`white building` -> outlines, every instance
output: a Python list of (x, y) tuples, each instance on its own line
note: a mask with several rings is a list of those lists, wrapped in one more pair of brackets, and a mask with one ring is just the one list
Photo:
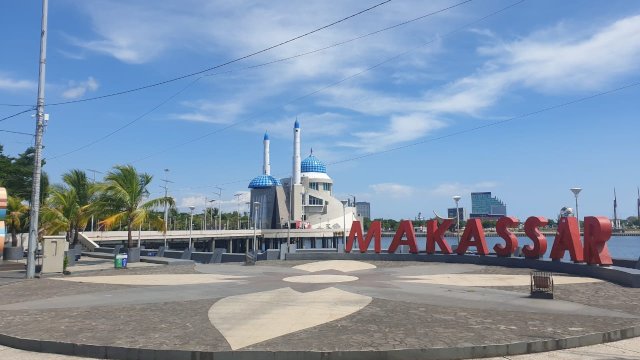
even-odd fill
[[(270, 140), (266, 133), (264, 139), (264, 155), (263, 174), (253, 179), (249, 185), (251, 192), (251, 204), (260, 203), (251, 207), (251, 213), (252, 219), (257, 219), (258, 227), (267, 228), (282, 228), (287, 226), (287, 221), (291, 220), (291, 228), (340, 229), (344, 227), (349, 231), (352, 221), (356, 219), (356, 207), (344, 206), (341, 201), (333, 196), (334, 183), (327, 173), (326, 165), (311, 153), (307, 158), (301, 161), (300, 150), (301, 127), (297, 119), (294, 126), (293, 156), (292, 177), (284, 178), (279, 180), (270, 175), (270, 163), (269, 154)], [(257, 218), (252, 217), (256, 214)]]

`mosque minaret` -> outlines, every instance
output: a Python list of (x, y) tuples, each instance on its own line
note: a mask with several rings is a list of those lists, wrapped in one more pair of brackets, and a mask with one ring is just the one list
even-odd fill
[(270, 141), (269, 136), (267, 132), (265, 132), (263, 140), (263, 174), (266, 175), (270, 176), (271, 175), (270, 164)]
[(333, 181), (327, 174), (326, 165), (315, 156), (312, 150), (307, 158), (301, 161), (301, 127), (299, 122), (296, 118), (293, 129), (293, 141), (292, 176), (278, 180), (271, 175), (270, 168), (270, 138), (266, 131), (263, 140), (263, 174), (253, 179), (249, 185), (251, 192), (251, 204), (259, 203), (258, 207), (251, 206), (251, 218), (257, 221), (259, 228), (268, 229), (286, 228), (290, 220), (292, 228), (335, 229), (341, 231), (345, 223), (348, 231), (353, 220), (357, 220), (355, 207), (346, 206), (338, 199), (333, 196)]

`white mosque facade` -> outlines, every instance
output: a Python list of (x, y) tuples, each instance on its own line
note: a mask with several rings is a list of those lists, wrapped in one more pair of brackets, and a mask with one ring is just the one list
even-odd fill
[(251, 192), (251, 218), (258, 228), (269, 229), (287, 228), (289, 219), (291, 222), (291, 228), (316, 229), (350, 230), (352, 221), (356, 220), (356, 207), (344, 206), (340, 200), (334, 197), (334, 183), (327, 173), (326, 165), (317, 158), (312, 152), (307, 158), (301, 161), (300, 150), (300, 142), (301, 130), (299, 122), (296, 120), (293, 131), (294, 139), (293, 143), (292, 176), (287, 178), (277, 179), (270, 174), (270, 139), (266, 132), (263, 141), (263, 174), (253, 179), (249, 185)]

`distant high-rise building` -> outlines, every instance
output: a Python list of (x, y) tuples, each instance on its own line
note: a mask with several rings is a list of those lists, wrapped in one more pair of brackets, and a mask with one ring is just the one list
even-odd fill
[(361, 219), (367, 218), (371, 219), (370, 210), (370, 203), (368, 202), (355, 202), (357, 217)]
[(507, 215), (506, 204), (496, 197), (491, 195), (491, 192), (475, 192), (471, 194), (472, 210), (469, 218), (495, 218)]
[(447, 211), (447, 217), (450, 218), (456, 218), (456, 209), (459, 211), (459, 220), (462, 221), (466, 220), (464, 208), (460, 207), (459, 208), (448, 208)]

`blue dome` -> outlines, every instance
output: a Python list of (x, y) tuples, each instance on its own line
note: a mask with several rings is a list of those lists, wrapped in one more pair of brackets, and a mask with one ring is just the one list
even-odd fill
[(294, 124), (294, 129), (299, 129), (300, 127), (299, 120), (298, 122), (297, 118)]
[(267, 132), (265, 131), (264, 137), (263, 140), (269, 140), (269, 136)]
[(270, 187), (277, 186), (281, 186), (281, 182), (277, 179), (270, 175), (260, 175), (253, 179), (250, 183), (248, 187), (251, 189), (269, 188)]
[(312, 154), (310, 156), (304, 159), (301, 163), (301, 172), (305, 173), (308, 172), (326, 173), (326, 165), (318, 159)]

